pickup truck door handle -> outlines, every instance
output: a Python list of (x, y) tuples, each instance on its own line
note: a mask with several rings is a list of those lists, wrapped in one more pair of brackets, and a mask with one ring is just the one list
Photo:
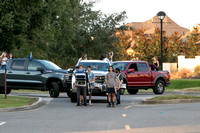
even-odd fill
[(10, 73), (12, 73), (12, 71), (7, 72)]
[(28, 74), (30, 74), (30, 72), (25, 73)]

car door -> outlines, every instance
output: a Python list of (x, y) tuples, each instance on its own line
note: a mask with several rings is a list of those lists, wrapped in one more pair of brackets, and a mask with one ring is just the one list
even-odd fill
[(151, 86), (151, 76), (150, 71), (146, 63), (144, 62), (139, 62), (141, 63), (137, 63), (138, 72), (137, 73), (137, 78), (138, 86)]
[[(138, 82), (138, 73), (137, 64), (136, 63), (133, 63), (129, 64), (129, 65), (127, 69), (127, 72), (126, 77), (128, 84), (128, 86), (138, 86), (139, 85)], [(134, 72), (129, 72), (130, 69), (134, 69)]]
[(40, 87), (44, 87), (45, 85), (43, 84), (45, 79), (42, 75), (42, 72), (37, 70), (39, 69), (37, 68), (43, 68), (43, 66), (39, 63), (36, 61), (29, 61), (28, 64), (26, 74), (26, 76), (29, 81), (28, 83), (30, 84), (28, 85), (34, 88), (36, 87), (36, 88)]
[(18, 89), (23, 88), (27, 86), (26, 82), (27, 84), (26, 73), (26, 68), (27, 60), (20, 60), (14, 59), (16, 60), (13, 60), (10, 66), (10, 68), (11, 69), (7, 70), (7, 77), (6, 75), (7, 79), (6, 78), (7, 82), (7, 86), (9, 87), (18, 88), (20, 88)]

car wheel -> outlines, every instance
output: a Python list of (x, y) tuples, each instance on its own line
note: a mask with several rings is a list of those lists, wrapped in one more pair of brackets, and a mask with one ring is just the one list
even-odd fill
[(71, 91), (71, 95), (70, 99), (71, 97), (71, 102), (74, 102), (72, 103), (77, 102), (77, 93), (72, 93)]
[(57, 82), (51, 82), (49, 86), (49, 93), (51, 97), (56, 98), (59, 96), (59, 86)]
[(127, 89), (128, 93), (131, 94), (137, 94), (138, 93), (138, 89)]
[(156, 83), (155, 87), (153, 88), (153, 92), (156, 94), (163, 94), (165, 90), (165, 85), (163, 80), (158, 80)]
[(70, 91), (68, 91), (66, 92), (69, 98), (71, 98), (71, 94)]

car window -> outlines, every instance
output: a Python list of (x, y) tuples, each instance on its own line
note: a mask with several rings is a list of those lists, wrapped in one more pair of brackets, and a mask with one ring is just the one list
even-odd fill
[(14, 60), (12, 64), (12, 68), (11, 66), (12, 69), (21, 70), (25, 69), (25, 60)]
[(146, 63), (140, 63), (136, 64), (138, 65), (138, 71), (148, 71), (148, 67)]
[(130, 65), (129, 68), (130, 69), (134, 69), (134, 71), (138, 71), (136, 63), (134, 63)]
[(112, 64), (114, 69), (118, 68), (122, 71), (124, 71), (126, 68), (128, 64), (129, 63), (114, 63)]
[(36, 68), (41, 68), (42, 66), (36, 62), (29, 62), (28, 66), (28, 70), (31, 70), (36, 71), (38, 69)]

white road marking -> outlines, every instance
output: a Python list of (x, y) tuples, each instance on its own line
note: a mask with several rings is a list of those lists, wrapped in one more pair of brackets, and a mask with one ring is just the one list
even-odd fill
[(131, 130), (130, 125), (125, 125), (125, 129), (127, 130)]
[(6, 122), (4, 122), (0, 121), (0, 126), (4, 125)]
[(128, 109), (132, 107), (133, 106), (127, 106), (123, 109)]
[(122, 117), (126, 117), (126, 114), (122, 114)]

